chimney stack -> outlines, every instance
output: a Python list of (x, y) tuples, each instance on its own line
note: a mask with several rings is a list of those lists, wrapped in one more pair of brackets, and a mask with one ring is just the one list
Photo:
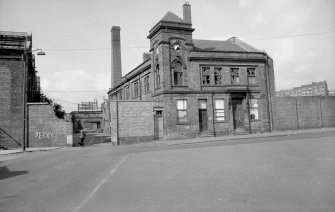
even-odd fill
[(120, 32), (121, 28), (118, 26), (113, 26), (111, 30), (111, 76), (111, 87), (112, 89), (118, 85), (120, 84), (122, 75), (121, 60), (121, 51)]
[(185, 2), (184, 6), (183, 4), (183, 19), (185, 23), (189, 23), (190, 24), (192, 23), (191, 18), (191, 6), (188, 2)]

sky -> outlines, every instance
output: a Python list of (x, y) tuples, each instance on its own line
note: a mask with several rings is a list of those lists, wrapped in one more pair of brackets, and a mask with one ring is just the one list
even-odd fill
[[(169, 10), (182, 18), (182, 6), (185, 0), (8, 0), (0, 0), (0, 31), (32, 32), (33, 41), (33, 49), (40, 48), (46, 52), (46, 56), (36, 56), (36, 68), (41, 79), (41, 86), (42, 92), (62, 105), (68, 113), (77, 109), (77, 104), (82, 102), (98, 100), (99, 104), (106, 98), (111, 82), (111, 26), (121, 26), (121, 46), (122, 70), (123, 76), (142, 62), (142, 54), (149, 51), (149, 41), (147, 37), (149, 31)], [(188, 0), (192, 9), (193, 39), (222, 40), (235, 36), (257, 48), (266, 51), (274, 61), (276, 90), (286, 89), (303, 85), (326, 80), (330, 90), (335, 88), (335, 0), (278, 0), (274, 1), (266, 0)]]

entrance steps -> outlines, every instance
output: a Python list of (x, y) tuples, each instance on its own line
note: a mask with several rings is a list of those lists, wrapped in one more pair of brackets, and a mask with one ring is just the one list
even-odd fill
[(212, 137), (214, 137), (214, 132), (212, 131), (205, 131), (201, 132), (201, 133), (197, 135), (197, 138)]

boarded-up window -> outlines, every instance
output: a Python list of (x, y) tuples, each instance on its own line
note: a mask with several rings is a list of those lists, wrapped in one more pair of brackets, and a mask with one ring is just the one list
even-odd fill
[(218, 121), (225, 121), (224, 105), (224, 99), (215, 99), (215, 120)]

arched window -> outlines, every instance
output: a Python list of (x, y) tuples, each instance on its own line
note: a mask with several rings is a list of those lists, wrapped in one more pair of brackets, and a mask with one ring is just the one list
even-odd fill
[(173, 85), (183, 85), (184, 83), (184, 72), (183, 67), (181, 62), (178, 61), (174, 63), (172, 67), (172, 71)]
[(159, 65), (157, 64), (155, 72), (155, 88), (160, 88), (160, 76), (159, 69)]

